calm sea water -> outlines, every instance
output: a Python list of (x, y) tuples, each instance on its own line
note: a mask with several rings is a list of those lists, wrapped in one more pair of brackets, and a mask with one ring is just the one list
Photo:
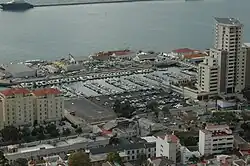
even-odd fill
[[(250, 42), (250, 21), (249, 17), (250, 13), (249, 8), (250, 4), (250, 0), (208, 0), (192, 2), (186, 2), (183, 0), (170, 0), (162, 2), (144, 2), (111, 4), (104, 4), (73, 6), (47, 7), (35, 8), (25, 12), (0, 12), (0, 63), (6, 63), (12, 61), (20, 61), (28, 59), (54, 59), (66, 56), (70, 53), (75, 56), (87, 56), (91, 53), (106, 50), (123, 49), (125, 48), (164, 51), (170, 51), (175, 48), (188, 47), (199, 49), (203, 49), (211, 47), (213, 43), (213, 32), (214, 16), (223, 17), (235, 17), (240, 19), (245, 25), (245, 29), (244, 40)], [(30, 2), (42, 4), (45, 1), (34, 1), (30, 0)]]

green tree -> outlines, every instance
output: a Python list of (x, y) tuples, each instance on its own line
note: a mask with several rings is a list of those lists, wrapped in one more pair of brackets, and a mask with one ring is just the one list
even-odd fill
[(190, 162), (195, 163), (199, 162), (199, 158), (194, 155), (193, 156), (189, 158), (189, 160)]
[(164, 119), (166, 115), (170, 115), (169, 106), (164, 106), (162, 109), (162, 110), (164, 117)]
[(76, 133), (81, 134), (82, 133), (82, 129), (83, 128), (79, 127), (75, 130)]
[(5, 157), (3, 152), (1, 150), (0, 152), (0, 166), (10, 166), (9, 163), (9, 162)]
[(86, 153), (82, 152), (78, 152), (71, 154), (69, 157), (68, 162), (69, 166), (91, 166), (91, 165), (89, 157)]
[(17, 160), (13, 162), (12, 166), (27, 166), (28, 162), (28, 160), (24, 158), (18, 158)]
[(137, 162), (139, 166), (145, 166), (147, 161), (147, 157), (146, 154), (140, 153), (142, 154), (138, 154), (138, 157)]
[(116, 100), (113, 106), (113, 108), (114, 112), (118, 114), (118, 116), (129, 118), (131, 117), (133, 112), (135, 111), (134, 107), (131, 106), (129, 102), (121, 102), (118, 100)]
[(8, 142), (6, 141), (11, 141), (15, 142), (19, 140), (20, 137), (19, 132), (17, 128), (13, 126), (6, 126), (5, 128), (1, 130), (1, 133), (4, 140), (4, 141)]
[(65, 136), (67, 136), (71, 134), (71, 132), (69, 128), (65, 128), (67, 129), (64, 129), (62, 134)]
[(54, 123), (49, 123), (45, 128), (47, 133), (52, 137), (55, 138), (53, 137), (58, 137), (60, 135), (59, 131)]
[(121, 165), (123, 165), (122, 160), (120, 156), (117, 152), (111, 152), (107, 155), (107, 159), (106, 160), (110, 162), (115, 163), (115, 162)]

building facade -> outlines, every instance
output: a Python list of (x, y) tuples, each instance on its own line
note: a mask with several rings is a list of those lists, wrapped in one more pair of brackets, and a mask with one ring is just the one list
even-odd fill
[(207, 125), (204, 130), (200, 130), (199, 133), (199, 151), (201, 154), (202, 155), (219, 154), (225, 151), (230, 150), (233, 148), (234, 137), (231, 130), (228, 125)]
[[(234, 18), (215, 18), (216, 22), (215, 31), (215, 39), (214, 48), (223, 51), (227, 51), (228, 55), (226, 61), (227, 66), (226, 69), (225, 74), (226, 78), (225, 81), (225, 93), (230, 93), (239, 92), (240, 90), (244, 88), (244, 77), (239, 78), (239, 76), (243, 75), (244, 76), (245, 63), (241, 62), (244, 61), (244, 57), (241, 50), (242, 44), (242, 38), (243, 24), (240, 23), (240, 21)], [(238, 75), (238, 80), (237, 78)]]
[(31, 92), (27, 90), (22, 88), (17, 88), (19, 89), (11, 89), (5, 90), (0, 92), (0, 96), (1, 100), (0, 105), (0, 110), (1, 114), (0, 118), (1, 124), (0, 129), (4, 128), (4, 126), (8, 126), (13, 125), (18, 126), (26, 124), (32, 125), (34, 121), (34, 111), (33, 100), (33, 96)]
[(40, 123), (46, 121), (54, 121), (62, 119), (64, 115), (64, 98), (60, 91), (58, 89), (48, 88), (46, 89), (41, 89), (35, 90), (33, 91), (34, 97), (35, 118), (39, 124)]
[(173, 161), (176, 162), (176, 155), (179, 144), (179, 139), (174, 135), (167, 135), (163, 137), (157, 137), (156, 144), (156, 157), (169, 157), (167, 158)]
[(218, 68), (217, 59), (213, 57), (205, 57), (204, 61), (203, 62), (199, 64), (198, 73), (199, 76), (198, 79), (199, 90), (202, 92), (208, 92), (212, 94), (217, 94), (218, 92), (218, 82), (219, 78), (218, 73)]
[(215, 74), (217, 69), (218, 78), (217, 85), (217, 92), (223, 94), (237, 93), (242, 91), (245, 87), (246, 67), (246, 54), (242, 48), (242, 44), (243, 24), (240, 23), (240, 21), (234, 18), (215, 18), (216, 23), (215, 26), (215, 35), (214, 48), (210, 49), (209, 56), (205, 59), (203, 63), (199, 64), (199, 70), (198, 83), (200, 91), (203, 91), (211, 93), (216, 93), (215, 89), (209, 87), (215, 87), (215, 81), (210, 80), (217, 80), (211, 77), (208, 73), (211, 73), (213, 69)]
[(250, 72), (249, 74), (250, 70), (250, 43), (244, 43), (242, 47), (242, 52), (245, 56), (246, 61), (245, 59), (246, 66), (245, 64), (246, 67), (245, 70), (246, 71), (245, 74), (245, 88), (248, 89), (250, 88)]
[(0, 129), (4, 128), (4, 126), (8, 126), (12, 125), (16, 126), (29, 125), (33, 124), (36, 119), (38, 123), (45, 121), (52, 121), (61, 119), (63, 117), (64, 109), (64, 99), (59, 90), (51, 88), (32, 91), (22, 88), (11, 88), (13, 89), (8, 89), (0, 92)]

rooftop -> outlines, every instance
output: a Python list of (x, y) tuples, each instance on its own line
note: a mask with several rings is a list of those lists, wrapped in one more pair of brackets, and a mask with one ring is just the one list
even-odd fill
[(206, 56), (206, 54), (199, 53), (197, 54), (184, 55), (184, 58), (187, 59), (200, 58), (202, 58)]
[(239, 26), (242, 25), (238, 19), (234, 18), (223, 18), (215, 17), (215, 19), (218, 23), (231, 25), (235, 26)]
[(168, 134), (170, 135), (166, 135), (162, 137), (163, 136), (158, 137), (160, 138), (164, 140), (165, 140), (169, 141), (173, 143), (177, 143), (179, 140), (179, 139), (176, 135), (172, 134)]
[(227, 125), (218, 125), (208, 124), (205, 129), (210, 130), (221, 129), (225, 128), (229, 128), (229, 126)]
[(88, 121), (89, 122), (97, 122), (104, 121), (108, 120), (115, 119), (116, 116), (114, 112), (105, 108), (101, 107), (98, 105), (85, 98), (80, 98), (82, 99), (74, 99), (65, 101), (65, 109), (70, 112), (75, 112), (76, 116), (78, 116)]
[(0, 92), (2, 94), (5, 96), (9, 96), (17, 94), (26, 94), (30, 93), (30, 91), (24, 88), (11, 88), (13, 89), (8, 89), (1, 91)]
[(7, 64), (9, 65), (5, 65), (3, 66), (6, 71), (12, 73), (19, 72), (34, 71), (34, 69), (30, 68), (24, 64)]
[(195, 51), (197, 51), (192, 49), (186, 48), (179, 48), (181, 49), (176, 49), (171, 52), (177, 53), (181, 53), (179, 54), (184, 53), (190, 53)]
[(35, 96), (42, 96), (51, 94), (55, 94), (56, 95), (61, 93), (58, 89), (52, 88), (45, 88), (47, 89), (42, 89), (34, 90), (33, 93)]

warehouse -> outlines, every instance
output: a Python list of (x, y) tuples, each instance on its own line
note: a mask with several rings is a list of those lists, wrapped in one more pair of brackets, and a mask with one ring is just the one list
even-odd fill
[(10, 64), (3, 66), (5, 70), (5, 72), (11, 75), (12, 77), (17, 78), (31, 77), (35, 77), (36, 75), (36, 70), (34, 69), (32, 69), (23, 64)]

